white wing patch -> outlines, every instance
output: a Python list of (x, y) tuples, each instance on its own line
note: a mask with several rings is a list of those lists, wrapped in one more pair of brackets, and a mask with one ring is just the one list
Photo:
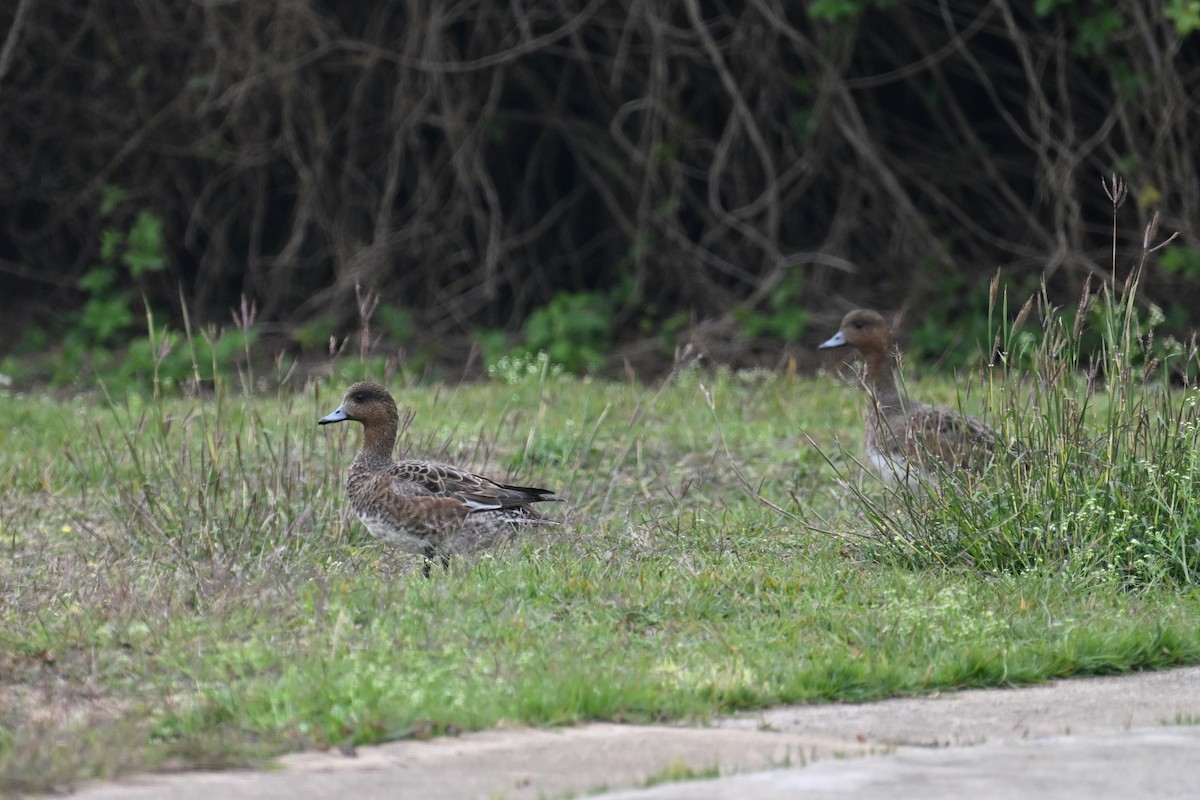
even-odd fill
[(457, 499), (473, 511), (492, 510), (497, 510), (503, 508), (500, 502), (483, 502), (467, 497), (460, 497), (455, 499)]

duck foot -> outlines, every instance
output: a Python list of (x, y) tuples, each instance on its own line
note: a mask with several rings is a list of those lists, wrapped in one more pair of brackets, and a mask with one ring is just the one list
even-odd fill
[(435, 556), (431, 555), (424, 556), (424, 562), (422, 566), (422, 575), (427, 579), (431, 577), (431, 571), (433, 562), (435, 557), (442, 568), (444, 572), (448, 572), (450, 563), (449, 558), (446, 554), (442, 553)]

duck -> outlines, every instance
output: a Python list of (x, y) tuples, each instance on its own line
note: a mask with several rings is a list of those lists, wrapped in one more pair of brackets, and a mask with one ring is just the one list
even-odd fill
[[(939, 469), (980, 472), (991, 460), (997, 451), (998, 434), (981, 421), (952, 409), (911, 401), (897, 379), (899, 354), (891, 329), (880, 313), (866, 309), (855, 309), (844, 315), (837, 333), (819, 345), (819, 349), (834, 349), (849, 346), (857, 349), (865, 362), (864, 387), (869, 395), (865, 418), (865, 447), (868, 460), (887, 484), (912, 489), (924, 483), (936, 487)], [(941, 461), (935, 466), (930, 459)]]
[(447, 570), (450, 556), (492, 548), (509, 539), (524, 527), (552, 522), (531, 506), (536, 503), (559, 500), (551, 490), (500, 483), (452, 464), (426, 460), (392, 460), (398, 432), (400, 412), (391, 393), (379, 383), (364, 381), (349, 386), (339, 407), (317, 421), (320, 426), (350, 421), (361, 423), (364, 431), (362, 445), (347, 470), (346, 489), (352, 509), (371, 535), (392, 546), (424, 557), (422, 572), (428, 579), (432, 561), (436, 560)]

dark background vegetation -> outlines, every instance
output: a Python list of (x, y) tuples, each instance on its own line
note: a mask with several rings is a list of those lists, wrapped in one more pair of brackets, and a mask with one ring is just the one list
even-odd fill
[(1136, 261), (1151, 214), (1182, 236), (1156, 257), (1141, 294), (1164, 311), (1163, 331), (1183, 337), (1195, 326), (1200, 289), (1200, 168), (1194, 131), (1200, 130), (1200, 10), (1194, 2), (1060, 0), (969, 2), (834, 0), (445, 2), (7, 0), (0, 5), (0, 153), (0, 352), (12, 373), (35, 354), (55, 353), (54, 379), (69, 380), (92, 366), (161, 360), (176, 340), (145, 325), (145, 308), (172, 330), (209, 323), (242, 328), (225, 349), (210, 335), (214, 358), (249, 352), (249, 344), (320, 355), (372, 317), (371, 335), (415, 365), (480, 363), (520, 349), (545, 349), (573, 369), (668, 363), (676, 344), (690, 339), (715, 360), (774, 364), (830, 332), (844, 309), (860, 304), (903, 312), (912, 348), (925, 355), (975, 351), (995, 271), (1016, 294), (1029, 294), (1044, 277), (1056, 302), (1073, 303), (1086, 277), (1112, 271), (1112, 209), (1100, 177), (1124, 175), (1131, 195), (1120, 211), (1118, 265)]

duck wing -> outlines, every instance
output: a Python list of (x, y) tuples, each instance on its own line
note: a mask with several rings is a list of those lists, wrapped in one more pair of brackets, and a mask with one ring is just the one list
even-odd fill
[(404, 494), (425, 494), (443, 498), (451, 498), (465, 505), (472, 511), (488, 511), (519, 508), (537, 502), (557, 500), (551, 490), (502, 484), (447, 463), (428, 461), (402, 461), (395, 463), (389, 473), (397, 492)]
[(978, 470), (983, 468), (996, 452), (997, 434), (980, 420), (950, 409), (919, 404), (909, 411), (907, 438), (921, 450), (940, 459), (953, 467)]

